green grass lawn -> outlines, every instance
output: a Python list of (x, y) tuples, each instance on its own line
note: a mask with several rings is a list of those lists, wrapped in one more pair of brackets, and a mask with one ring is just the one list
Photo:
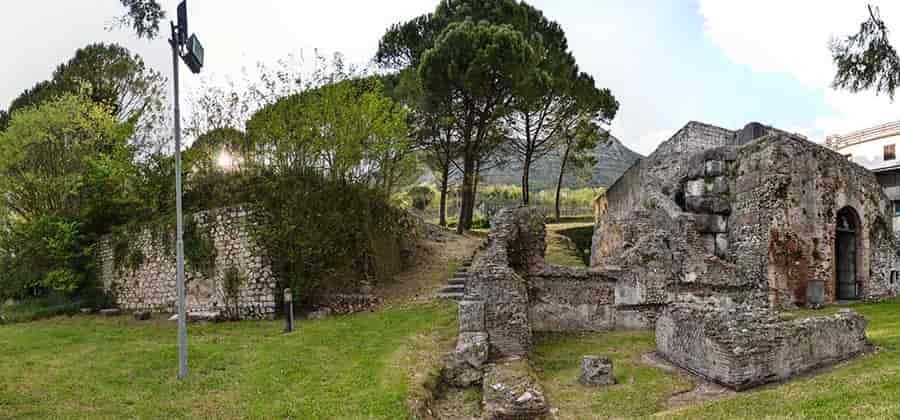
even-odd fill
[[(640, 361), (642, 355), (654, 350), (654, 336), (652, 331), (628, 331), (578, 336), (566, 335), (546, 335), (538, 338), (532, 360), (552, 405), (559, 408), (559, 417), (563, 419), (618, 418), (647, 415), (663, 410), (670, 396), (678, 392), (692, 389), (690, 382), (679, 376), (645, 364)], [(582, 355), (598, 355), (610, 357), (614, 364), (614, 372), (619, 384), (603, 388), (593, 388), (585, 387), (576, 382)]]
[[(640, 355), (654, 350), (653, 331), (623, 332), (577, 336), (545, 336), (538, 340), (533, 360), (551, 403), (560, 408), (559, 417), (572, 419), (653, 417), (695, 419), (769, 418), (774, 419), (875, 419), (900, 418), (900, 301), (851, 306), (869, 319), (868, 336), (871, 342), (879, 347), (879, 352), (846, 363), (826, 372), (760, 388), (722, 399), (666, 411), (666, 403), (673, 393), (690, 389), (689, 383), (682, 377), (640, 363)], [(587, 354), (605, 355), (613, 358), (615, 373), (621, 384), (606, 388), (585, 388), (575, 383), (581, 356)], [(816, 312), (800, 311), (788, 317), (805, 316)], [(823, 314), (833, 313), (835, 308), (826, 308)]]
[(59, 419), (114, 418), (252, 418), (270, 419), (367, 418), (395, 419), (409, 417), (406, 402), (412, 377), (427, 369), (432, 357), (455, 333), (455, 307), (448, 304), (425, 304), (390, 308), (377, 312), (299, 322), (295, 333), (282, 335), (283, 323), (278, 321), (189, 325), (189, 378), (181, 382), (175, 379), (177, 359), (176, 323), (162, 320), (139, 322), (126, 317), (110, 318), (79, 316), (0, 326), (0, 418), (52, 418)]

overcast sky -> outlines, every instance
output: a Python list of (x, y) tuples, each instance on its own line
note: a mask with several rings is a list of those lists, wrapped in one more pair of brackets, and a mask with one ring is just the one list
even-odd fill
[[(827, 46), (830, 38), (855, 32), (866, 16), (866, 1), (838, 0), (670, 0), (536, 0), (532, 3), (565, 28), (571, 49), (582, 68), (592, 74), (600, 87), (609, 87), (622, 104), (612, 132), (631, 147), (645, 155), (691, 119), (735, 129), (753, 120), (804, 134), (820, 142), (826, 134), (838, 134), (900, 118), (898, 104), (868, 93), (854, 95), (829, 89), (833, 68)], [(437, 0), (190, 0), (191, 30), (198, 33), (206, 50), (206, 74), (214, 80), (240, 76), (242, 68), (294, 55), (310, 56), (313, 50), (342, 53), (352, 62), (364, 64), (372, 58), (380, 36), (388, 25), (433, 10)], [(137, 40), (129, 29), (106, 30), (123, 11), (119, 0), (5, 0), (0, 18), (0, 48), (5, 54), (0, 71), (0, 105), (4, 107), (23, 90), (49, 77), (56, 65), (70, 58), (76, 49), (92, 42), (117, 42), (142, 55), (149, 64), (169, 76), (171, 72), (171, 53), (165, 40)], [(881, 1), (882, 15), (895, 33), (900, 33), (900, 2)], [(199, 85), (196, 77), (183, 70), (186, 92)], [(164, 0), (164, 6), (173, 16), (176, 0)]]

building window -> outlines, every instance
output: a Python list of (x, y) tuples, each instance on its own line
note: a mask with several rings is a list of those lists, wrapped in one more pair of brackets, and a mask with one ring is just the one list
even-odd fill
[(893, 201), (894, 213), (895, 217), (900, 217), (900, 201)]
[(891, 144), (892, 145), (888, 145), (884, 146), (884, 161), (895, 160), (896, 156), (895, 145)]

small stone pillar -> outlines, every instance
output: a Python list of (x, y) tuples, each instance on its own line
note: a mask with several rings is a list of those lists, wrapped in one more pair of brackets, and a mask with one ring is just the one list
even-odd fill
[(617, 383), (613, 373), (613, 366), (612, 362), (609, 358), (590, 355), (584, 355), (582, 362), (578, 382), (584, 385), (594, 386), (601, 385), (611, 385)]
[(806, 305), (808, 308), (817, 309), (823, 307), (825, 295), (824, 286), (824, 282), (821, 280), (808, 280), (806, 288)]

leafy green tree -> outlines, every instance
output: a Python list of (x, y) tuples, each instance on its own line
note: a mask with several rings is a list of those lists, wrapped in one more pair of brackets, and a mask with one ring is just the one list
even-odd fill
[(894, 93), (900, 81), (900, 58), (890, 42), (888, 29), (881, 17), (878, 8), (868, 5), (869, 18), (860, 25), (859, 32), (842, 40), (832, 40), (831, 47), (833, 60), (837, 68), (833, 83), (833, 87), (846, 89), (855, 92), (874, 88), (877, 93), (886, 93), (893, 99)]
[[(509, 84), (510, 93), (504, 92), (488, 114), (477, 112), (467, 115), (461, 108), (478, 105), (471, 98), (480, 96), (483, 92), (468, 92), (456, 95), (444, 95), (440, 99), (427, 89), (421, 89), (426, 100), (420, 105), (410, 100), (412, 112), (423, 116), (416, 118), (417, 132), (432, 134), (415, 137), (419, 146), (429, 152), (437, 174), (448, 169), (447, 162), (463, 161), (460, 169), (463, 174), (463, 212), (458, 230), (465, 229), (471, 216), (479, 172), (493, 166), (505, 164), (510, 156), (523, 162), (522, 186), (524, 203), (528, 202), (529, 171), (533, 162), (556, 149), (561, 141), (561, 131), (578, 119), (581, 112), (577, 107), (586, 103), (576, 99), (578, 89), (588, 89), (594, 94), (607, 94), (614, 100), (608, 90), (600, 91), (595, 86), (579, 83), (587, 77), (578, 71), (574, 58), (568, 51), (564, 32), (558, 24), (550, 21), (537, 9), (525, 3), (513, 0), (446, 0), (440, 2), (435, 11), (403, 23), (392, 25), (382, 37), (374, 60), (385, 68), (405, 73), (411, 68), (417, 68), (424, 85), (437, 76), (422, 71), (428, 55), (451, 28), (464, 24), (503, 25), (508, 31), (518, 33), (529, 51), (528, 66), (502, 81)], [(482, 132), (474, 147), (466, 127), (472, 128), (473, 116), (489, 121), (488, 125), (481, 124)], [(466, 58), (458, 57), (461, 62), (444, 62), (457, 77), (464, 74), (457, 69)], [(458, 91), (462, 92), (474, 85), (458, 83)]]
[(212, 130), (199, 136), (184, 153), (185, 160), (194, 171), (202, 173), (213, 171), (227, 171), (240, 170), (243, 162), (243, 156), (247, 154), (248, 145), (245, 133), (232, 128), (225, 127)]
[(8, 110), (11, 113), (28, 106), (36, 105), (65, 93), (77, 94), (85, 92), (94, 101), (105, 106), (122, 121), (138, 118), (150, 109), (159, 109), (162, 105), (162, 96), (164, 80), (160, 73), (148, 67), (140, 56), (119, 45), (98, 43), (78, 49), (73, 57), (56, 68), (50, 80), (40, 82), (25, 91), (12, 101)]
[(126, 140), (134, 130), (132, 124), (118, 122), (110, 113), (109, 108), (85, 97), (66, 93), (37, 105), (18, 110), (12, 117), (9, 127), (0, 134), (0, 193), (5, 198), (4, 205), (11, 213), (0, 233), (0, 288), (5, 293), (38, 295), (52, 290), (65, 293), (72, 293), (87, 286), (91, 268), (92, 244), (113, 225), (128, 220), (140, 203), (132, 190), (134, 177), (133, 152)]
[(426, 106), (446, 108), (450, 104), (448, 112), (459, 131), (459, 147), (462, 163), (462, 211), (457, 229), (460, 233), (470, 228), (474, 209), (475, 187), (479, 162), (496, 146), (495, 123), (509, 112), (509, 106), (514, 98), (516, 85), (537, 62), (536, 53), (521, 33), (508, 25), (493, 25), (484, 21), (477, 23), (471, 20), (452, 23), (443, 31), (433, 47), (424, 53), (419, 69)]
[(123, 200), (133, 171), (133, 151), (125, 142), (133, 130), (133, 125), (119, 123), (110, 114), (108, 108), (79, 95), (64, 94), (35, 107), (29, 107), (14, 114), (7, 130), (0, 134), (0, 190), (5, 194), (7, 207), (18, 217), (26, 221), (34, 220), (41, 216), (54, 216), (69, 220), (83, 220), (89, 225), (110, 223), (109, 217), (113, 207), (128, 205), (115, 201)]
[(165, 13), (157, 0), (120, 0), (122, 4), (126, 9), (126, 13), (118, 19), (120, 23), (126, 25), (131, 26), (139, 38), (153, 39), (158, 35), (160, 22), (165, 19)]
[(561, 130), (560, 161), (560, 168), (557, 181), (554, 207), (556, 220), (560, 220), (560, 193), (565, 175), (570, 165), (575, 168), (594, 167), (597, 163), (596, 158), (593, 153), (599, 143), (607, 141), (609, 137), (608, 132), (602, 129), (599, 125), (608, 125), (620, 107), (618, 102), (608, 89), (597, 90), (593, 80), (590, 76), (582, 74), (577, 80), (575, 87), (575, 94), (573, 100), (579, 103), (573, 106), (574, 111), (571, 116)]
[(335, 181), (369, 184), (389, 191), (409, 167), (409, 149), (406, 124), (406, 111), (382, 93), (380, 82), (374, 78), (341, 80), (286, 97), (257, 111), (246, 124), (251, 156), (246, 156), (248, 161), (264, 165), (275, 171), (290, 173), (314, 170)]

